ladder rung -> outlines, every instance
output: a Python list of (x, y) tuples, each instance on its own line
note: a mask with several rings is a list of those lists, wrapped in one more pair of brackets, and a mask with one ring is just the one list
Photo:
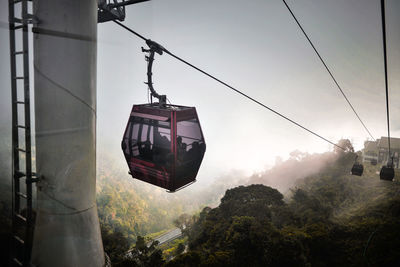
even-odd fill
[(23, 245), (24, 244), (24, 240), (23, 240), (19, 237), (15, 235), (14, 234), (14, 239), (15, 239), (20, 243)]
[(14, 55), (18, 55), (26, 53), (26, 52), (27, 51), (24, 50), (20, 51), (14, 52)]
[(26, 129), (28, 127), (21, 125), (17, 125), (18, 128)]
[(39, 181), (39, 178), (29, 178), (31, 179), (26, 179), (26, 183), (35, 183)]
[(21, 152), (26, 153), (26, 150), (20, 148), (16, 148), (18, 149), (16, 150)]
[(24, 222), (26, 222), (26, 218), (24, 217), (20, 214), (16, 214), (15, 216)]
[(14, 103), (19, 104), (26, 104), (26, 102), (22, 101), (17, 101)]
[(12, 29), (16, 30), (21, 29), (25, 26), (23, 25), (17, 25), (19, 26), (14, 26), (14, 28)]
[(36, 17), (32, 14), (28, 13), (27, 13), (23, 16), (25, 19), (32, 19)]
[[(16, 171), (15, 174), (15, 175), (19, 178), (26, 176), (26, 175), (25, 173), (20, 171)], [(37, 174), (35, 172), (31, 172), (31, 177), (36, 177), (34, 178), (31, 179), (38, 179)]]
[(20, 178), (26, 176), (25, 173), (18, 171), (16, 171), (15, 174), (16, 178)]
[(17, 192), (17, 196), (18, 195), (23, 198), (27, 199), (27, 195), (20, 192)]
[(16, 17), (12, 18), (12, 22), (17, 23), (23, 23), (23, 20), (20, 18), (14, 18)]
[(19, 266), (23, 266), (23, 265), (18, 259), (14, 258), (13, 257), (13, 261)]
[(25, 79), (25, 77), (23, 76), (17, 76), (13, 78), (17, 80), (20, 79)]
[[(14, 0), (13, 3), (16, 4), (21, 2), (24, 0)], [(33, 0), (28, 0), (28, 2), (31, 2)]]

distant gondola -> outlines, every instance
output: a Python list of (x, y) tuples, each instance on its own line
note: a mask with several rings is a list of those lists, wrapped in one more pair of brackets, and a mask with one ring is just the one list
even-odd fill
[(362, 176), (364, 169), (363, 165), (357, 161), (358, 157), (358, 156), (356, 153), (355, 161), (352, 167), (351, 172), (352, 175), (361, 176)]
[(352, 166), (351, 173), (352, 175), (361, 176), (362, 176), (364, 168), (362, 164), (358, 163), (356, 163)]
[(393, 181), (394, 177), (395, 177), (395, 173), (394, 169), (392, 165), (388, 164), (387, 166), (383, 166), (381, 169), (380, 174), (380, 179), (383, 180), (389, 181)]

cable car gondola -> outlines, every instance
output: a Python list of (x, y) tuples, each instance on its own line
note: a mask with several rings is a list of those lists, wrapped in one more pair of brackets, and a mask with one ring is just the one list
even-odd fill
[(363, 164), (362, 164), (357, 161), (358, 155), (356, 155), (355, 162), (352, 167), (351, 172), (352, 175), (361, 176), (362, 176), (364, 169)]
[(362, 164), (358, 163), (356, 163), (352, 166), (351, 173), (352, 175), (361, 176), (362, 176), (364, 168)]
[(393, 157), (392, 159), (392, 163), (387, 162), (389, 163), (385, 166), (382, 166), (381, 170), (380, 171), (380, 179), (383, 180), (389, 181), (393, 181), (393, 180), (395, 176), (395, 172), (393, 166)]
[(145, 52), (150, 52), (149, 56), (145, 56), (148, 61), (148, 85), (151, 92), (151, 97), (159, 98), (159, 103), (150, 103), (137, 105), (133, 105), (123, 138), (121, 146), (130, 170), (132, 177), (166, 189), (173, 192), (194, 182), (201, 164), (206, 148), (205, 142), (197, 114), (196, 109), (191, 107), (166, 104), (166, 96), (157, 94), (152, 85), (151, 70), (155, 52), (162, 54), (163, 48), (156, 43), (148, 40), (149, 50), (141, 48)]
[(190, 183), (194, 182), (205, 152), (205, 143), (195, 108), (182, 106), (170, 105), (160, 108), (157, 103), (153, 104), (134, 105), (127, 125), (122, 143), (122, 148), (130, 170), (131, 175), (135, 178), (161, 187), (167, 189), (172, 192)]

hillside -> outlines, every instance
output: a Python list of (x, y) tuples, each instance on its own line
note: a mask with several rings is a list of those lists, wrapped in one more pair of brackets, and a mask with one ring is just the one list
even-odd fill
[(112, 232), (117, 232), (121, 233), (123, 237), (127, 238), (132, 245), (136, 240), (137, 236), (147, 236), (174, 227), (174, 220), (180, 215), (184, 213), (191, 214), (198, 212), (206, 206), (214, 207), (218, 205), (222, 196), (227, 189), (247, 182), (248, 178), (240, 176), (234, 177), (231, 173), (219, 178), (209, 186), (195, 189), (189, 187), (175, 193), (168, 193), (163, 189), (154, 186), (132, 178), (128, 173), (128, 168), (122, 154), (116, 155), (108, 154), (105, 149), (99, 150), (97, 161), (97, 182), (96, 186), (97, 190), (97, 203), (100, 222), (102, 226)]
[(211, 205), (218, 200), (218, 197), (208, 197), (207, 200), (196, 192), (190, 191), (190, 188), (184, 191), (172, 194), (168, 193), (164, 190), (134, 179), (128, 173), (128, 169), (125, 162), (114, 157), (109, 156), (104, 153), (98, 158), (97, 183), (97, 203), (100, 221), (101, 225), (106, 227), (113, 231), (119, 232), (131, 242), (135, 241), (138, 235), (143, 236), (162, 231), (173, 227), (173, 220), (183, 213), (192, 213), (200, 209), (206, 205)]
[[(400, 219), (400, 184), (380, 181), (377, 173), (379, 166), (365, 165), (365, 174), (361, 177), (350, 176), (349, 171), (354, 159), (354, 154), (330, 153), (308, 155), (297, 151), (292, 153), (290, 158), (265, 171), (246, 178), (239, 174), (231, 173), (219, 178), (210, 186), (197, 191), (189, 188), (174, 194), (168, 194), (163, 190), (133, 179), (127, 173), (125, 162), (104, 152), (99, 153), (97, 177), (97, 202), (104, 247), (115, 266), (222, 266), (241, 266), (245, 264), (251, 266), (394, 266), (399, 263), (400, 231), (397, 226)], [(155, 244), (149, 248), (145, 245), (148, 238), (175, 226), (180, 227), (186, 235), (180, 239), (160, 247)], [(8, 254), (9, 216), (9, 197), (0, 202), (2, 232), (0, 232), (4, 247), (2, 259), (6, 260)], [(2, 161), (4, 169), (8, 168), (8, 161)], [(3, 197), (10, 193), (5, 186)], [(126, 257), (128, 249), (132, 251), (130, 257)]]
[(351, 154), (341, 154), (332, 165), (298, 182), (284, 201), (284, 196), (275, 189), (262, 185), (241, 186), (228, 190), (217, 208), (205, 208), (195, 220), (193, 224), (187, 225), (186, 233), (189, 239), (189, 250), (166, 264), (166, 266), (334, 266), (400, 266), (400, 230), (398, 226), (400, 219), (400, 184), (381, 181), (375, 172), (375, 167), (367, 166), (366, 176), (356, 177), (347, 174), (354, 158)]

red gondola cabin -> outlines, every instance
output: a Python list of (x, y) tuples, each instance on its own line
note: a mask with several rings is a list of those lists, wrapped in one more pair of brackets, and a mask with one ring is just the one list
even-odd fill
[(200, 167), (206, 148), (204, 139), (196, 111), (195, 107), (189, 107), (173, 105), (168, 105), (161, 107), (156, 103), (152, 104), (134, 105), (122, 140), (122, 148), (130, 170), (132, 177), (158, 186), (173, 192), (195, 181), (196, 176)]

